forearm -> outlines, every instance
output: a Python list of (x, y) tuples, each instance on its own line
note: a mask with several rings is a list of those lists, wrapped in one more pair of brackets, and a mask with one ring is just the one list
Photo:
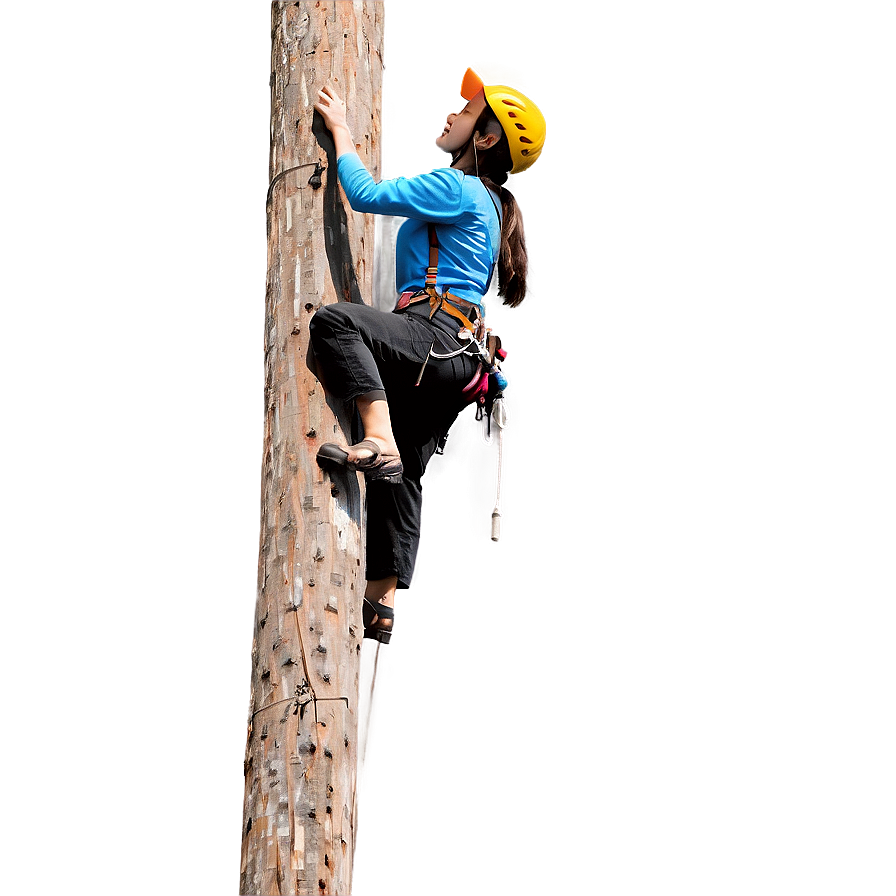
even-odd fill
[(351, 134), (347, 126), (337, 125), (331, 131), (334, 141), (337, 158), (344, 153), (356, 152), (356, 148)]

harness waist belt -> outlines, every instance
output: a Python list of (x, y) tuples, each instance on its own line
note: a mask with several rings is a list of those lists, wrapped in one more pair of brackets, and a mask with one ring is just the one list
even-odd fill
[(474, 304), (466, 301), (446, 291), (441, 296), (432, 289), (426, 289), (415, 292), (406, 292), (401, 295), (394, 309), (396, 313), (402, 312), (412, 305), (428, 301), (430, 308), (430, 320), (438, 310), (444, 311), (461, 322), (464, 327), (472, 332), (476, 330), (474, 322), (480, 317), (479, 308)]

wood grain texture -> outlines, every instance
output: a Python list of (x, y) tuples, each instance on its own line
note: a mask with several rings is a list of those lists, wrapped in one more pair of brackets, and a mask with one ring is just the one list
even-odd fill
[[(379, 177), (383, 26), (383, 3), (331, 2), (272, 3), (270, 190), (268, 205), (268, 264), (264, 331), (265, 405), (258, 591), (253, 644), (249, 729), (247, 737), (240, 894), (350, 894), (355, 839), (359, 662), (361, 637), (363, 482), (354, 474), (333, 478), (323, 475), (314, 459), (322, 441), (343, 439), (350, 422), (341, 407), (332, 407), (309, 365), (308, 321), (318, 306), (336, 301), (359, 301), (372, 295), (374, 235), (372, 219), (352, 213), (338, 187), (332, 145), (312, 107), (319, 87), (330, 81), (347, 101), (350, 125), (361, 157), (375, 178)], [(317, 161), (324, 163), (323, 188), (314, 190), (308, 183)]]

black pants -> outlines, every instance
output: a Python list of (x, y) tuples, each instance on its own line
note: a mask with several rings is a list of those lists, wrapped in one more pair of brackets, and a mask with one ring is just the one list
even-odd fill
[(461, 344), (456, 337), (461, 324), (440, 310), (430, 322), (426, 302), (399, 314), (383, 312), (364, 305), (341, 302), (320, 308), (310, 321), (311, 342), (325, 388), (333, 396), (347, 403), (362, 395), (381, 394), (387, 399), (395, 437), (404, 467), (403, 483), (396, 485), (373, 481), (367, 486), (367, 580), (377, 580), (396, 575), (399, 588), (409, 588), (419, 543), (422, 502), (422, 478), (426, 466), (465, 403), (462, 391), (474, 376), (476, 364), (468, 355), (442, 360), (429, 358), (419, 385), (415, 385), (431, 349), (442, 354), (457, 350)]

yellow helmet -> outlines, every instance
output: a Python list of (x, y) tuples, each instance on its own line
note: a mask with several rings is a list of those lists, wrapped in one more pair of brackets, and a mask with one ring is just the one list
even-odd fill
[(468, 101), (477, 95), (480, 90), (484, 91), (487, 104), (497, 117), (508, 140), (513, 166), (511, 173), (519, 173), (532, 165), (541, 153), (546, 135), (546, 123), (544, 117), (534, 102), (518, 91), (506, 86), (486, 86), (481, 79), (473, 70), (468, 68), (462, 81), (461, 96)]

